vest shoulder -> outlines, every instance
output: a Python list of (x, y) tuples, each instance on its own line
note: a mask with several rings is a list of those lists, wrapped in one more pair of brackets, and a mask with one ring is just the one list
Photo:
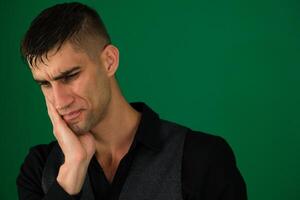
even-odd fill
[(197, 155), (197, 157), (201, 156), (203, 158), (207, 157), (209, 155), (216, 154), (213, 156), (217, 156), (221, 155), (219, 153), (225, 150), (230, 154), (231, 150), (231, 148), (228, 144), (226, 140), (220, 136), (214, 135), (213, 134), (200, 131), (196, 131), (183, 125), (179, 124), (178, 123), (166, 120), (161, 120), (161, 124), (164, 130), (167, 130), (167, 132), (178, 133), (184, 134), (184, 148), (185, 154), (190, 154)]
[(176, 122), (169, 121), (164, 119), (160, 119), (162, 127), (166, 127), (168, 130), (173, 131), (179, 130), (185, 132), (186, 135), (187, 145), (193, 145), (200, 146), (198, 145), (205, 146), (209, 146), (213, 143), (219, 141), (217, 140), (222, 140), (224, 139), (219, 136), (213, 135), (214, 134), (207, 133), (200, 131), (195, 131), (188, 127), (184, 125), (180, 124)]
[(165, 129), (169, 131), (187, 132), (190, 130), (189, 128), (178, 123), (170, 121), (164, 119), (160, 119), (161, 128)]

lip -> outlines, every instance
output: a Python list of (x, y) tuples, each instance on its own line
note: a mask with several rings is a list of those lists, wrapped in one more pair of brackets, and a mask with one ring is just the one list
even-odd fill
[(68, 122), (73, 120), (77, 118), (81, 114), (81, 110), (76, 110), (78, 111), (74, 111), (67, 114), (63, 115), (63, 119)]

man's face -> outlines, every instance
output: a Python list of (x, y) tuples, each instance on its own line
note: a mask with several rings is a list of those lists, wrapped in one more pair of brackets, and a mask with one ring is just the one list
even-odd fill
[(110, 101), (111, 95), (110, 81), (105, 69), (102, 64), (100, 53), (92, 58), (82, 50), (75, 50), (71, 44), (67, 41), (58, 52), (52, 51), (48, 52), (47, 59), (44, 59), (44, 62), (37, 62), (35, 67), (31, 67), (34, 79), (41, 85), (41, 89), (47, 102), (53, 105), (53, 106), (72, 130), (77, 134), (81, 134), (89, 131), (98, 124), (105, 115)]

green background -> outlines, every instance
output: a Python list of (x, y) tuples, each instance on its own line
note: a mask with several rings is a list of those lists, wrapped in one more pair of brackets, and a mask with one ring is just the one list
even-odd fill
[[(162, 0), (143, 1), (137, 0), (107, 1), (82, 1), (99, 11), (108, 28), (114, 44), (120, 48), (121, 57), (118, 78), (125, 95), (129, 101), (145, 101), (164, 118), (186, 125), (194, 129), (222, 136), (229, 142), (235, 153), (239, 168), (247, 184), (249, 199), (258, 200), (300, 199), (300, 104), (299, 86), (300, 81), (300, 0), (219, 0), (211, 1), (189, 0)], [(1, 122), (0, 147), (1, 157), (0, 174), (1, 180), (0, 199), (17, 199), (15, 180), (22, 162), (31, 146), (52, 140), (52, 128), (47, 116), (43, 98), (38, 86), (34, 84), (30, 72), (19, 55), (19, 43), (33, 18), (43, 9), (60, 1), (11, 1), (0, 2), (1, 37), (0, 58), (1, 94), (0, 100), (1, 110)]]

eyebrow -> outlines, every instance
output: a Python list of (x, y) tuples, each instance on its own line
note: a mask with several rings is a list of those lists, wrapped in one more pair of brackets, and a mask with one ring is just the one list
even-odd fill
[[(80, 66), (76, 66), (72, 68), (62, 72), (58, 75), (53, 78), (53, 80), (59, 80), (71, 74), (75, 71), (77, 71), (81, 68)], [(37, 82), (39, 84), (47, 83), (49, 81), (37, 79), (34, 78), (35, 82)]]

